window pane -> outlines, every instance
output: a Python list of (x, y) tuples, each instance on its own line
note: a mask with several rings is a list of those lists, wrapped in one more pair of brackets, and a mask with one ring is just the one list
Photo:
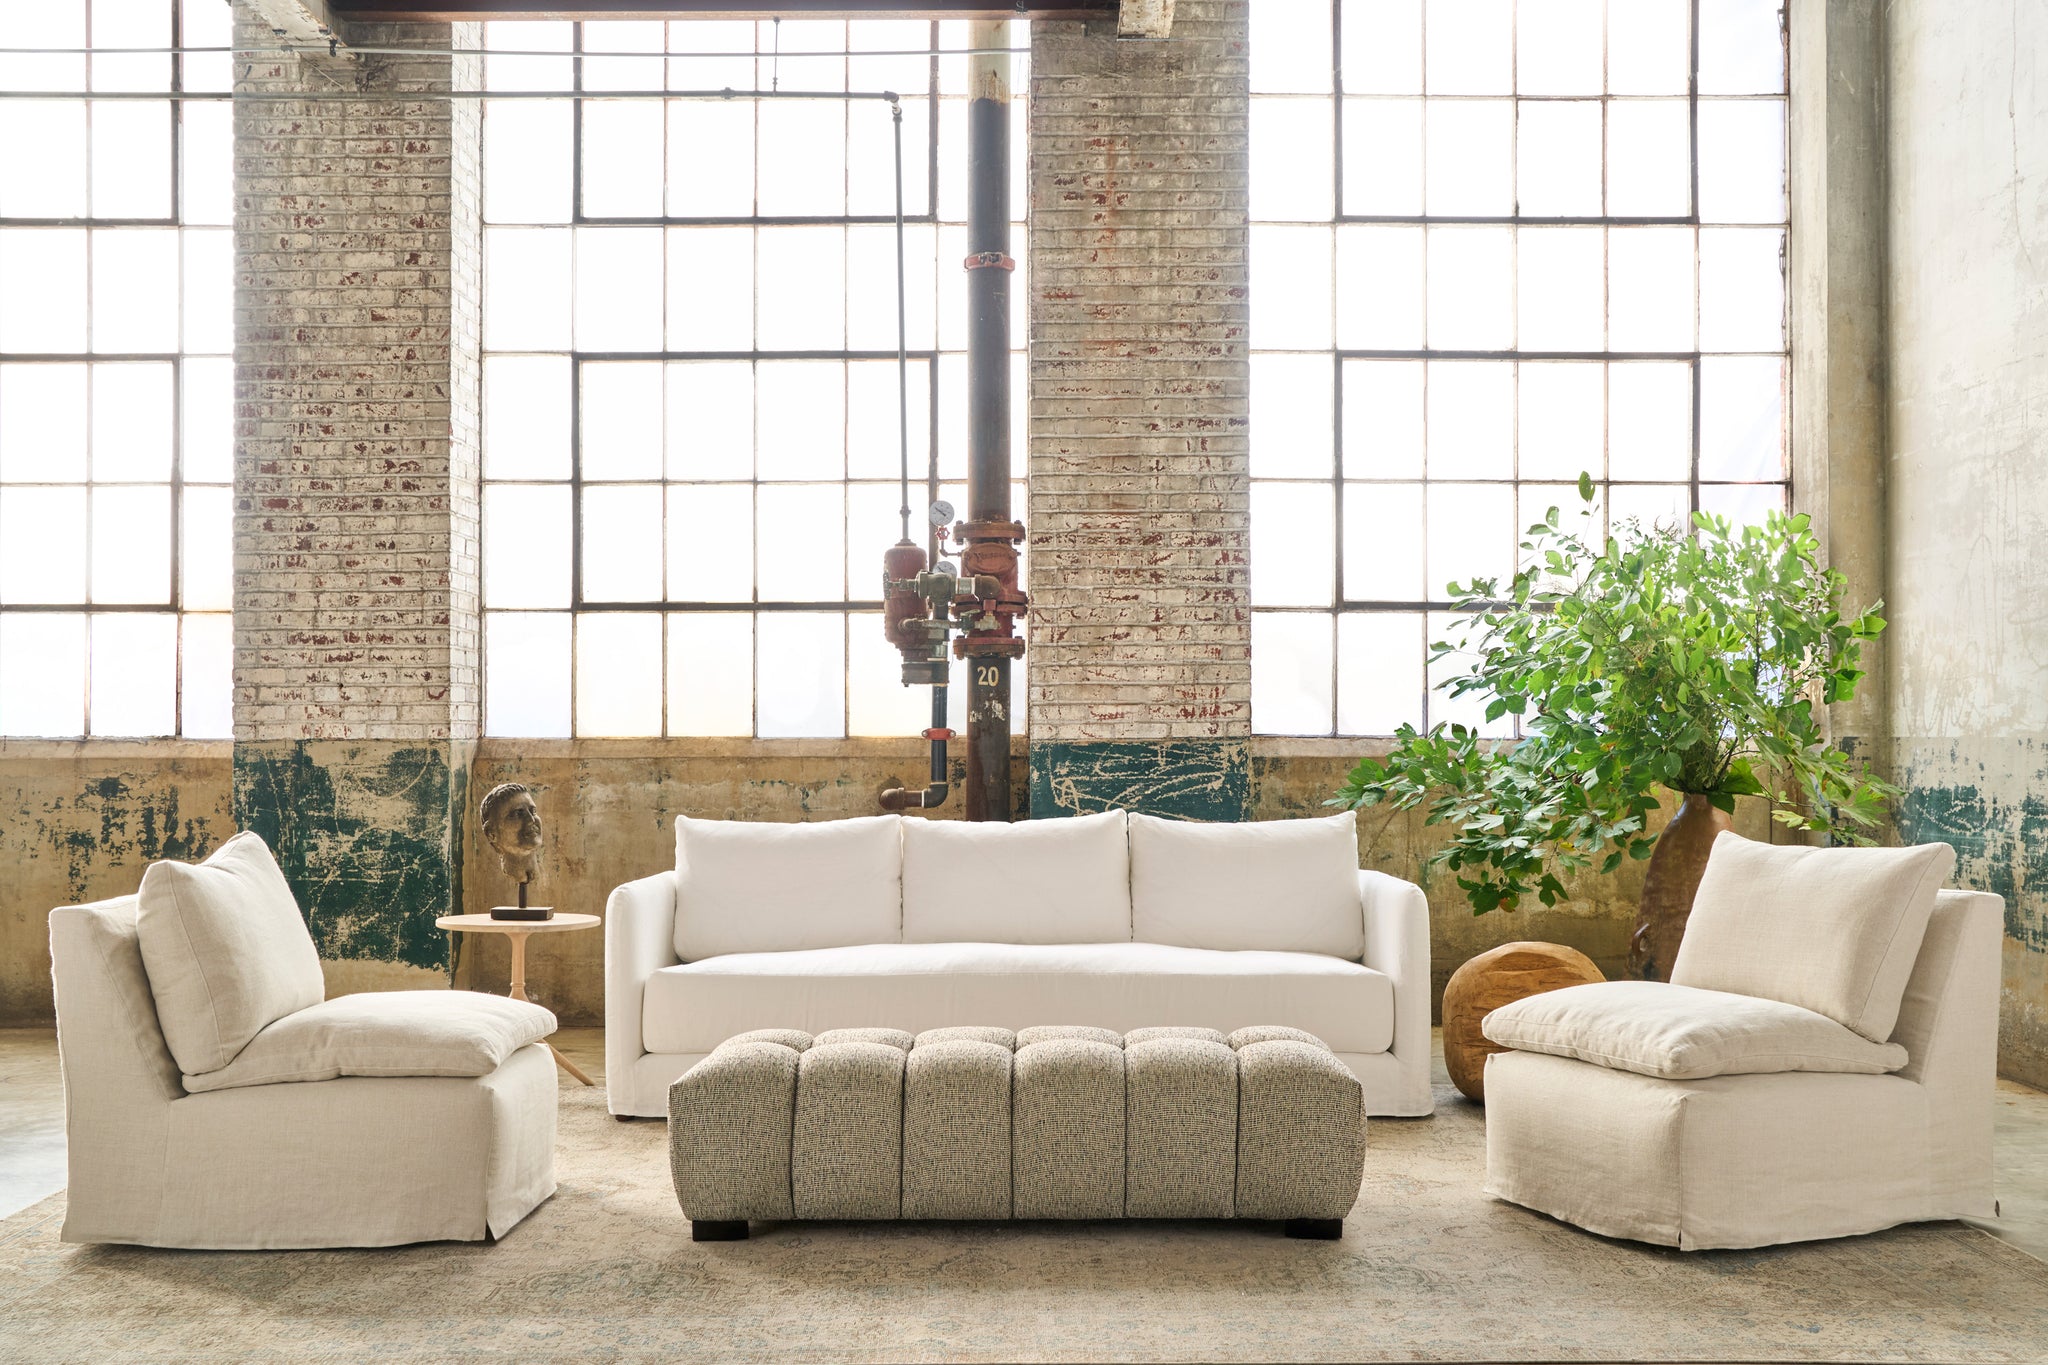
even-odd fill
[(1737, 526), (1764, 524), (1770, 513), (1785, 511), (1785, 487), (1774, 483), (1753, 485), (1724, 485), (1702, 484), (1700, 490), (1700, 510), (1724, 517)]
[(172, 519), (168, 486), (95, 487), (91, 493), (91, 601), (104, 604), (169, 603), (170, 597)]
[(1519, 346), (1527, 351), (1598, 351), (1605, 340), (1605, 229), (1600, 227), (1523, 228), (1518, 235), (1519, 259), (1517, 263)]
[(1604, 477), (1603, 437), (1604, 367), (1598, 363), (1525, 363), (1521, 365), (1518, 380), (1520, 414), (1518, 474), (1523, 478), (1574, 480), (1583, 471), (1598, 479)]
[[(1344, 133), (1344, 211), (1360, 215), (1413, 215), (1423, 211), (1423, 100), (1347, 99), (1343, 103)], [(1256, 153), (1253, 159), (1254, 174), (1259, 173)]]
[(1692, 377), (1689, 363), (1627, 362), (1609, 366), (1609, 470), (1611, 478), (1649, 481), (1682, 480), (1690, 475), (1692, 434)]
[(1701, 363), (1700, 478), (1711, 480), (1775, 480), (1785, 478), (1784, 425), (1786, 365), (1781, 356), (1760, 357), (1707, 357)]
[[(93, 0), (89, 7), (92, 46), (96, 48), (167, 48), (172, 45), (171, 6), (164, 0)], [(138, 53), (118, 54), (99, 53), (91, 60), (92, 87), (97, 90), (122, 91), (166, 90), (170, 87), (171, 63), (167, 56)]]
[(223, 614), (187, 615), (181, 618), (180, 732), (189, 739), (231, 738), (233, 734), (233, 617)]
[[(85, 7), (76, 0), (64, 4), (0, 5), (0, 48), (80, 48), (88, 43)], [(83, 56), (28, 54), (17, 56), (0, 56), (0, 87), (25, 90), (79, 90), (86, 86), (86, 60)]]
[[(658, 57), (594, 57), (584, 60), (583, 89), (590, 90), (652, 91), (664, 88), (666, 62)], [(591, 21), (584, 24), (583, 49), (586, 53), (664, 53), (667, 26), (659, 20), (649, 21)]]
[(1323, 355), (1252, 355), (1250, 359), (1250, 465), (1252, 477), (1327, 478), (1331, 474), (1334, 430), (1332, 361)]
[(233, 351), (233, 242), (231, 232), (224, 230), (188, 230), (184, 234), (184, 350), (193, 353), (227, 355)]
[(1336, 281), (1337, 341), (1342, 348), (1412, 349), (1421, 347), (1424, 334), (1424, 229), (1418, 226), (1345, 226), (1336, 231)]
[(0, 364), (0, 481), (82, 481), (86, 478), (87, 367), (81, 364)]
[(663, 665), (662, 619), (660, 615), (633, 613), (589, 613), (579, 616), (576, 627), (576, 732), (582, 735), (607, 736), (659, 735), (662, 729)]
[(1323, 735), (1333, 733), (1333, 620), (1328, 614), (1254, 612), (1251, 623), (1251, 654), (1259, 663), (1252, 676), (1251, 701), (1253, 730), (1260, 734)]
[(663, 169), (665, 161), (665, 111), (659, 102), (587, 100), (582, 102), (582, 189), (584, 213), (590, 217), (658, 217), (663, 213)]
[(176, 733), (177, 663), (177, 617), (169, 613), (122, 613), (91, 617), (91, 733), (100, 736), (162, 736)]
[[(848, 348), (894, 352), (898, 341), (896, 249), (894, 227), (882, 225), (858, 225), (848, 228)], [(936, 341), (936, 280), (931, 267), (937, 252), (935, 230), (929, 225), (908, 224), (905, 231), (905, 337), (908, 350), (929, 349)], [(1013, 301), (1027, 298), (1021, 265), (1009, 282)], [(1027, 310), (1013, 306), (1013, 313), (1021, 317)], [(1021, 253), (1021, 247), (1013, 241), (1011, 251)], [(949, 274), (965, 275), (955, 267)]]
[(1425, 436), (1424, 363), (1420, 361), (1346, 360), (1345, 365), (1343, 464), (1346, 478), (1417, 478), (1423, 473)]
[[(171, 213), (171, 109), (168, 102), (143, 101), (127, 102), (94, 101), (91, 110), (91, 199), (93, 215), (102, 218), (168, 218)], [(95, 58), (96, 68), (110, 59)]]
[(1699, 249), (1701, 314), (1700, 345), (1704, 351), (1782, 351), (1785, 346), (1785, 289), (1783, 255), (1785, 235), (1782, 229), (1702, 228)]
[(1431, 362), (1428, 371), (1428, 473), (1432, 479), (1505, 479), (1514, 477), (1515, 368), (1508, 362)]
[(74, 353), (86, 350), (87, 297), (87, 233), (82, 229), (0, 229), (0, 351), (36, 353)]
[[(1474, 657), (1466, 648), (1459, 648), (1446, 655), (1436, 657), (1427, 663), (1426, 675), (1431, 690), (1427, 693), (1428, 723), (1434, 725), (1440, 722), (1467, 726), (1485, 737), (1507, 737), (1513, 734), (1513, 716), (1504, 715), (1493, 722), (1484, 721), (1484, 710), (1491, 698), (1491, 693), (1479, 693), (1453, 698), (1447, 690), (1437, 690), (1450, 679), (1468, 673)], [(1462, 619), (1448, 613), (1430, 613), (1426, 623), (1426, 633), (1431, 642), (1443, 641), (1455, 644), (1477, 643), (1479, 632), (1469, 626), (1452, 632), (1451, 621)]]
[(92, 466), (95, 479), (123, 481), (154, 481), (170, 479), (172, 458), (173, 367), (168, 363), (105, 363), (92, 365)]
[(233, 490), (223, 487), (187, 486), (182, 493), (182, 536), (180, 547), (181, 603), (187, 610), (226, 611), (232, 607), (233, 547), (232, 528)]
[(661, 600), (663, 592), (663, 499), (661, 485), (587, 486), (582, 493), (582, 599), (587, 602), (636, 602)]
[(841, 736), (845, 728), (845, 620), (839, 613), (765, 613), (757, 617), (757, 733), (762, 737)]
[(1251, 286), (1250, 331), (1253, 346), (1265, 348), (1299, 349), (1326, 348), (1331, 344), (1331, 233), (1329, 228), (1265, 226), (1255, 225), (1250, 229), (1249, 269)]
[[(898, 371), (894, 361), (854, 361), (845, 366), (848, 386), (846, 435), (848, 474), (856, 478), (889, 478), (897, 476), (901, 464)], [(930, 367), (915, 359), (908, 367), (908, 457), (913, 478), (920, 477), (929, 465), (930, 429), (929, 412)], [(1013, 418), (1027, 412), (1026, 389), (1013, 378), (1012, 399)], [(1013, 461), (1019, 454), (1017, 439), (1012, 436)]]
[(486, 356), (483, 361), (483, 468), (486, 479), (567, 479), (570, 473), (570, 361), (564, 356)]
[[(0, 613), (0, 734), (29, 736), (78, 736), (85, 732), (87, 627), (84, 615), (45, 613)], [(7, 495), (0, 492), (0, 508), (4, 508)]]
[(183, 139), (180, 163), (182, 193), (179, 206), (181, 221), (188, 226), (200, 224), (230, 226), (233, 220), (232, 108), (229, 104), (187, 101), (180, 111)]
[(177, 349), (179, 336), (179, 234), (174, 229), (105, 229), (92, 232), (92, 313), (93, 349), (97, 352), (167, 352)]
[(1682, 530), (1690, 525), (1691, 503), (1689, 486), (1683, 483), (1614, 485), (1608, 493), (1610, 531), (1618, 532), (1625, 522), (1633, 522), (1643, 529)]
[(1435, 349), (1504, 349), (1513, 343), (1513, 228), (1454, 226), (1427, 229), (1428, 344)]
[(671, 215), (687, 217), (745, 217), (754, 210), (755, 138), (755, 103), (750, 101), (715, 102), (700, 100), (679, 100), (667, 105), (667, 210)]
[(757, 493), (756, 575), (761, 601), (832, 602), (845, 599), (845, 486), (835, 485), (762, 485)]
[(844, 363), (836, 361), (789, 361), (759, 364), (756, 371), (757, 407), (757, 465), (759, 478), (776, 480), (837, 479), (845, 475), (845, 422)]
[[(904, 685), (901, 680), (901, 654), (884, 636), (880, 613), (858, 613), (849, 615), (848, 730), (851, 735), (901, 736), (918, 734), (931, 724), (931, 688)], [(949, 689), (949, 709), (958, 702), (963, 710), (967, 679), (956, 671), (956, 686)], [(905, 775), (916, 778), (915, 769)]]
[(483, 212), (487, 223), (567, 223), (571, 217), (573, 109), (569, 101), (485, 101), (483, 119)]
[(654, 286), (663, 265), (663, 232), (659, 227), (582, 228), (576, 229), (575, 334), (577, 348), (587, 351), (659, 351), (663, 344), (662, 293)]
[(1422, 0), (1342, 0), (1342, 64), (1344, 89), (1351, 94), (1420, 94), (1422, 90)]
[(482, 583), (485, 605), (498, 608), (567, 607), (570, 601), (570, 492), (566, 485), (486, 485), (482, 500)]
[[(182, 0), (180, 43), (187, 48), (224, 48), (232, 44), (233, 12), (229, 6), (209, 0)], [(183, 90), (224, 91), (232, 89), (232, 65), (229, 54), (222, 52), (194, 54), (183, 56)]]
[(1331, 217), (1333, 200), (1333, 132), (1330, 106), (1323, 100), (1256, 98), (1251, 103), (1249, 127), (1250, 163), (1249, 213), (1252, 220), (1315, 221)]
[(570, 339), (570, 259), (571, 235), (569, 229), (486, 228), (483, 318), (485, 348), (497, 350), (532, 350), (567, 349)]
[(1330, 606), (1334, 599), (1334, 559), (1335, 555), (1334, 490), (1329, 484), (1253, 482), (1250, 493), (1250, 577), (1252, 602), (1260, 606)]
[(667, 331), (669, 348), (682, 351), (745, 350), (754, 345), (754, 235), (751, 227), (671, 228), (667, 235)]
[(1514, 135), (1512, 101), (1431, 100), (1426, 106), (1426, 207), (1429, 214), (1443, 216), (1507, 216), (1513, 212)]
[(748, 479), (754, 475), (754, 367), (746, 361), (670, 363), (666, 368), (666, 475), (673, 479)]
[(1379, 614), (1346, 613), (1337, 619), (1338, 733), (1346, 735), (1390, 735), (1403, 723), (1421, 723), (1424, 711), (1424, 661), (1427, 655), (1421, 613)]
[(1785, 103), (1781, 100), (1703, 101), (1699, 109), (1699, 186), (1701, 218), (1708, 222), (1783, 223), (1787, 217)]
[(580, 452), (582, 477), (588, 481), (660, 478), (663, 470), (664, 412), (664, 366), (658, 361), (583, 364), (581, 369), (582, 390), (579, 408), (582, 433)]
[(1684, 100), (1612, 100), (1608, 105), (1607, 213), (1618, 217), (1678, 217), (1688, 214), (1690, 203), (1690, 137), (1688, 108)]
[[(10, 101), (0, 105), (0, 215), (12, 217), (83, 217), (87, 210), (87, 111), (83, 101)], [(45, 56), (28, 60), (59, 61)], [(16, 90), (24, 88), (10, 83), (6, 88)]]
[(1782, 93), (1785, 79), (1781, 12), (1784, 0), (1698, 0), (1699, 60), (1699, 91), (1704, 94)]
[(1631, 0), (1607, 5), (1608, 45), (1607, 72), (1609, 93), (1631, 95), (1684, 95), (1688, 90), (1691, 61), (1691, 20), (1689, 0)]
[[(570, 617), (568, 613), (491, 613), (485, 615), (486, 734), (538, 738), (570, 735)], [(485, 547), (487, 560), (491, 544), (487, 537)]]
[(1260, 92), (1319, 93), (1331, 90), (1332, 52), (1331, 0), (1261, 0), (1250, 7), (1249, 44), (1250, 89)]
[(1602, 110), (1596, 101), (1521, 103), (1519, 111), (1517, 213), (1530, 217), (1571, 217), (1598, 216), (1602, 210)]
[(1603, 85), (1603, 0), (1518, 0), (1516, 23), (1517, 46), (1516, 73), (1517, 89), (1524, 94), (1553, 96), (1602, 93)]
[(1422, 537), (1424, 500), (1422, 484), (1349, 484), (1345, 485), (1344, 564), (1344, 597), (1351, 601), (1417, 601), (1426, 597)]
[(1470, 95), (1507, 94), (1512, 91), (1513, 45), (1513, 20), (1510, 0), (1426, 0), (1426, 88), (1432, 95)]
[[(520, 90), (570, 90), (574, 82), (574, 61), (564, 57), (492, 56), (484, 58), (485, 84), (487, 89)], [(575, 29), (570, 22), (554, 21), (487, 22), (484, 27), (486, 47), (526, 52), (572, 51)]]
[(845, 106), (838, 102), (815, 100), (783, 100), (762, 102), (757, 113), (759, 132), (758, 175), (759, 212), (765, 216), (837, 216), (845, 213)]
[(1687, 228), (1637, 227), (1612, 229), (1609, 233), (1610, 288), (1609, 303), (1609, 346), (1618, 351), (1690, 351), (1694, 341), (1694, 232)]
[(844, 227), (765, 227), (758, 232), (757, 331), (761, 349), (838, 349), (843, 345), (845, 332)]
[(0, 487), (0, 603), (78, 603), (87, 599), (87, 491), (78, 487), (40, 488)]
[(233, 476), (233, 361), (227, 358), (203, 359), (187, 359), (182, 366), (183, 396), (181, 415), (183, 426), (182, 460), (185, 479), (192, 482), (231, 483)]
[(753, 488), (747, 485), (685, 485), (669, 487), (666, 497), (667, 597), (676, 602), (746, 602), (753, 597)]
[(1428, 489), (1426, 587), (1431, 596), (1448, 595), (1448, 583), (1468, 585), (1476, 579), (1491, 578), (1504, 586), (1512, 576), (1519, 528), (1515, 524), (1515, 500), (1512, 485), (1468, 484), (1434, 484)]
[(753, 616), (746, 614), (678, 613), (668, 617), (668, 725), (671, 736), (745, 736), (753, 733)]

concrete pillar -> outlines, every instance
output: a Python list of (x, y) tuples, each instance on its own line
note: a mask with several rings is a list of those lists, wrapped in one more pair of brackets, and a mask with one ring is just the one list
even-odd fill
[(1250, 704), (1248, 587), (1247, 6), (1240, 0), (1182, 0), (1167, 42), (1119, 43), (1115, 18), (1034, 26), (1029, 170), (1030, 714), (1033, 816), (1124, 807), (1207, 819), (1243, 819), (1249, 811)]
[[(266, 836), (299, 895), (334, 988), (441, 983), (449, 950), (433, 918), (458, 908), (469, 759), (478, 730), (480, 695), (478, 505), (480, 237), (479, 105), (435, 96), (478, 84), (477, 60), (431, 53), (478, 43), (476, 25), (369, 25), (341, 36), (365, 46), (426, 48), (414, 56), (267, 57), (238, 64), (237, 95), (360, 95), (354, 99), (237, 99), (234, 123), (236, 184), (236, 588), (234, 806), (237, 823)], [(237, 37), (246, 44), (275, 41), (266, 26), (244, 10)]]

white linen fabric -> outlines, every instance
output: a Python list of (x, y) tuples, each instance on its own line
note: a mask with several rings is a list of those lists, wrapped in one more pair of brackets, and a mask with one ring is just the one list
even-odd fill
[(977, 942), (1011, 944), (1128, 943), (1132, 937), (1127, 816), (1118, 810), (1086, 816), (1019, 821), (1015, 823), (912, 819), (903, 822), (903, 943)]
[(1212, 949), (1311, 952), (1357, 961), (1365, 948), (1354, 811), (1323, 819), (1215, 824), (1166, 820), (1140, 814), (1130, 816), (1133, 931), (1136, 941)]
[(1779, 1000), (1821, 1013), (1877, 1043), (1890, 1039), (1937, 893), (1953, 868), (1954, 853), (1946, 843), (1895, 849), (1773, 846), (1723, 831), (1713, 846), (1671, 974), (1672, 983)]
[(262, 1029), (287, 1015), (323, 1001), (325, 990), (318, 954), (294, 896), (262, 838), (245, 831), (230, 838), (200, 865), (161, 861), (146, 868), (139, 893), (138, 937), (164, 1039), (185, 1075), (201, 1075), (226, 1067)]
[(725, 1039), (758, 1028), (786, 1028), (818, 1033), (832, 1028), (889, 1027), (916, 1033), (935, 1028), (976, 1024), (1016, 1029), (1049, 1019), (1123, 1032), (1158, 1025), (1210, 1027), (1223, 1031), (1280, 1021), (1316, 1034), (1340, 1052), (1383, 1052), (1392, 1040), (1394, 996), (1386, 975), (1360, 964), (1313, 953), (1225, 952), (1143, 943), (1056, 945), (947, 944), (876, 945), (766, 954), (733, 954), (656, 970), (646, 982), (642, 1034), (648, 1052), (707, 1053)]
[(473, 991), (431, 990), (363, 993), (339, 997), (286, 1016), (261, 1031), (226, 1068), (184, 1079), (184, 1088), (190, 1093), (287, 1082), (315, 1082), (342, 1076), (481, 1076), (489, 1074), (517, 1051), (552, 1034), (558, 1026), (554, 1014), (537, 1004)]
[(1905, 1047), (1870, 1041), (1820, 1013), (1774, 1000), (1650, 981), (1613, 981), (1574, 986), (1527, 997), (1492, 1010), (1480, 1024), (1488, 1040), (1511, 1049), (1561, 1056), (1663, 1079), (1697, 1079), (1721, 1075), (1795, 1071), (1883, 1074), (1899, 1070), (1909, 1061)]
[(677, 893), (674, 937), (676, 952), (686, 961), (724, 954), (807, 949), (901, 941), (901, 817), (892, 814), (823, 822), (769, 823), (677, 817)]

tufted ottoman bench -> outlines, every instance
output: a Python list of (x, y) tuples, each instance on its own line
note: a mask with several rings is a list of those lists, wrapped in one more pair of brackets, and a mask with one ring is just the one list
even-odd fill
[(946, 1028), (915, 1034), (887, 1029), (754, 1031), (731, 1038), (674, 1083), (669, 1092), (670, 1156), (677, 1199), (698, 1241), (745, 1238), (749, 1219), (1004, 1219), (1235, 1218), (1285, 1220), (1290, 1236), (1336, 1238), (1361, 1184), (1365, 1130), (1360, 1082), (1323, 1042), (1302, 1030), (1264, 1025), (1229, 1034), (1202, 1028), (1147, 1028), (1126, 1034), (1086, 1027)]

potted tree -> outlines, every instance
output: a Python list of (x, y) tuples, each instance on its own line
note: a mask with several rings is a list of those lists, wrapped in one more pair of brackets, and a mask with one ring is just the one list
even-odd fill
[[(1631, 952), (1632, 975), (1666, 979), (1711, 845), (1743, 795), (1764, 798), (1776, 822), (1845, 842), (1869, 843), (1895, 790), (1826, 738), (1820, 707), (1854, 695), (1861, 647), (1885, 627), (1875, 605), (1851, 616), (1843, 611), (1843, 575), (1821, 566), (1807, 516), (1772, 514), (1765, 525), (1734, 528), (1723, 518), (1696, 513), (1691, 531), (1623, 522), (1605, 539), (1566, 530), (1553, 507), (1522, 544), (1525, 567), (1502, 591), (1493, 579), (1448, 586), (1463, 614), (1431, 656), (1470, 650), (1471, 666), (1439, 685), (1453, 696), (1482, 695), (1488, 720), (1518, 716), (1520, 739), (1493, 743), (1459, 723), (1400, 729), (1386, 758), (1361, 760), (1330, 805), (1424, 807), (1426, 822), (1455, 830), (1431, 860), (1452, 870), (1476, 913), (1565, 898), (1561, 873), (1594, 865), (1610, 872), (1626, 858), (1650, 860)], [(1664, 788), (1682, 797), (1678, 812), (1659, 832), (1649, 828)], [(1596, 490), (1582, 474), (1579, 493), (1590, 506)]]

